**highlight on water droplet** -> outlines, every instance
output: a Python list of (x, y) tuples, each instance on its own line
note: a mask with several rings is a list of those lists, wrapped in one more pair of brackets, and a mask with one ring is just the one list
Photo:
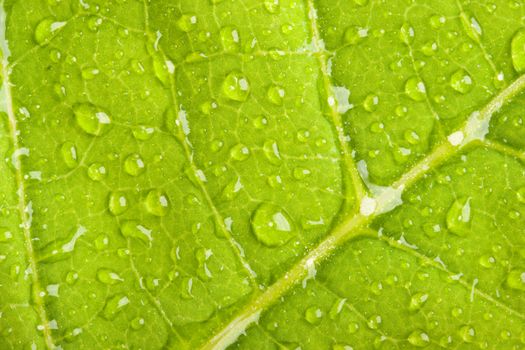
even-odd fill
[(235, 160), (239, 161), (243, 161), (247, 159), (250, 155), (250, 150), (245, 145), (241, 144), (237, 144), (230, 149), (230, 156)]
[(465, 94), (471, 91), (473, 86), (473, 81), (471, 77), (465, 70), (461, 69), (453, 73), (450, 79), (450, 85), (454, 90), (463, 94)]
[(222, 85), (222, 90), (226, 97), (234, 101), (241, 102), (246, 101), (250, 92), (250, 84), (246, 76), (240, 72), (234, 71), (227, 75)]
[(169, 200), (165, 192), (157, 189), (149, 191), (146, 197), (145, 202), (145, 206), (148, 212), (153, 215), (160, 217), (165, 216), (169, 211), (169, 204), (170, 206)]
[(117, 192), (111, 192), (109, 196), (108, 205), (108, 206), (110, 213), (116, 216), (123, 214), (129, 207), (129, 203), (127, 198), (123, 192), (115, 191)]
[(128, 297), (123, 294), (118, 294), (111, 297), (107, 300), (105, 305), (101, 313), (102, 317), (108, 320), (114, 319), (123, 308), (131, 302)]
[(91, 104), (83, 103), (74, 105), (73, 110), (76, 121), (79, 127), (85, 132), (91, 135), (96, 136), (101, 135), (109, 130), (109, 125), (111, 124), (111, 120), (107, 113), (101, 109)]
[(427, 333), (423, 331), (419, 330), (416, 330), (409, 334), (408, 339), (407, 339), (410, 344), (417, 347), (425, 347), (429, 345), (430, 343), (430, 339)]
[(251, 221), (252, 230), (259, 241), (269, 247), (274, 247), (282, 245), (286, 243), (297, 234), (296, 229), (296, 225), (288, 213), (282, 208), (270, 203), (263, 203), (257, 208), (252, 216)]
[(453, 233), (460, 236), (464, 236), (469, 234), (471, 230), (470, 226), (471, 224), (471, 211), (470, 198), (463, 197), (455, 200), (449, 209), (446, 216), (446, 220), (447, 228)]
[(324, 314), (322, 310), (318, 307), (314, 306), (307, 308), (305, 312), (305, 320), (309, 323), (313, 325), (316, 325), (320, 323), (322, 319)]
[(77, 149), (73, 142), (68, 141), (61, 145), (61, 151), (62, 157), (65, 163), (68, 168), (75, 168), (78, 164), (78, 158)]
[(426, 87), (423, 81), (416, 77), (410, 77), (405, 83), (405, 93), (406, 93), (408, 97), (415, 101), (422, 101), (425, 99), (426, 95)]
[(39, 45), (43, 45), (47, 43), (55, 33), (59, 29), (65, 26), (66, 22), (61, 22), (56, 20), (52, 18), (45, 18), (37, 24), (34, 34), (34, 39)]
[(142, 174), (145, 170), (145, 164), (140, 155), (138, 154), (131, 154), (125, 159), (124, 164), (124, 169), (126, 173), (132, 176), (138, 176)]

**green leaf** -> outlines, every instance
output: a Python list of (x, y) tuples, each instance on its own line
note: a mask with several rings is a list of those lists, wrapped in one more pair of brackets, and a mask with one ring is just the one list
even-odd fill
[(523, 1), (390, 0), (171, 0), (4, 0), (0, 21), (2, 95), (0, 129), (0, 275), (0, 349), (16, 349), (407, 349), (416, 347), (462, 349), (525, 349), (525, 129), (522, 112), (525, 104)]

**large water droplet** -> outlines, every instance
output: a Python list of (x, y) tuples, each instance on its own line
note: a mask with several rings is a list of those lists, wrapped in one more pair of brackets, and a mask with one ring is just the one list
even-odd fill
[(52, 18), (46, 18), (37, 24), (34, 34), (34, 39), (39, 45), (43, 45), (47, 43), (58, 29), (62, 28), (67, 22), (59, 22)]
[(420, 330), (414, 330), (408, 337), (408, 342), (414, 346), (419, 347), (425, 347), (429, 345), (430, 343), (430, 339), (427, 333), (424, 332)]
[(450, 79), (450, 85), (454, 90), (463, 94), (465, 94), (472, 90), (473, 85), (473, 81), (471, 77), (465, 70), (461, 69), (452, 74), (452, 75)]
[(226, 97), (234, 101), (242, 102), (247, 100), (248, 96), (250, 92), (250, 85), (247, 77), (238, 71), (235, 71), (227, 75), (222, 85), (222, 89)]
[(446, 220), (447, 228), (453, 233), (460, 236), (464, 236), (470, 233), (471, 209), (470, 202), (470, 198), (460, 198), (454, 201), (454, 202), (448, 211), (446, 216)]
[(136, 154), (131, 154), (125, 159), (124, 164), (124, 169), (126, 173), (132, 176), (138, 176), (144, 172), (145, 168), (145, 164), (140, 155)]
[(520, 73), (525, 71), (525, 29), (521, 29), (513, 36), (511, 44), (511, 55), (513, 64), (516, 71)]
[(111, 122), (110, 118), (106, 112), (99, 108), (91, 104), (78, 104), (73, 107), (73, 109), (76, 121), (79, 127), (88, 134), (96, 136), (105, 133), (109, 128)]
[(123, 294), (118, 294), (109, 298), (106, 302), (101, 314), (104, 319), (110, 320), (114, 319), (117, 315), (125, 306), (129, 304), (129, 298)]
[(151, 190), (146, 197), (145, 204), (147, 211), (151, 214), (159, 217), (164, 216), (168, 213), (169, 209), (169, 201), (166, 193), (160, 190)]
[(423, 81), (416, 77), (411, 77), (406, 81), (405, 86), (405, 93), (406, 93), (408, 97), (415, 101), (422, 101), (425, 99), (426, 93), (426, 87)]
[(129, 207), (129, 203), (127, 197), (121, 192), (111, 192), (109, 196), (108, 207), (109, 207), (109, 211), (115, 216), (123, 214)]
[(252, 217), (251, 222), (252, 228), (255, 235), (259, 241), (268, 246), (273, 247), (282, 245), (288, 242), (292, 237), (296, 235), (296, 228), (294, 223), (290, 216), (281, 208), (275, 205), (268, 203), (262, 203), (256, 210)]

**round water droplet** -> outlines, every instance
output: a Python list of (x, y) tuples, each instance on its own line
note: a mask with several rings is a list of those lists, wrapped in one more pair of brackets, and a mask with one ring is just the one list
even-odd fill
[(308, 308), (307, 308), (305, 312), (305, 320), (309, 323), (313, 325), (316, 325), (320, 323), (323, 317), (323, 312), (319, 307), (313, 306)]
[(145, 323), (145, 322), (144, 318), (140, 317), (137, 317), (132, 320), (130, 325), (133, 330), (138, 330), (144, 327)]
[(470, 233), (471, 213), (470, 198), (460, 198), (455, 200), (450, 208), (447, 213), (446, 220), (447, 228), (453, 233), (460, 236), (464, 236)]
[(146, 197), (145, 204), (147, 211), (151, 214), (159, 217), (164, 216), (168, 213), (169, 209), (169, 201), (167, 196), (165, 192), (158, 190), (151, 190)]
[(280, 7), (280, 3), (279, 0), (264, 0), (264, 6), (265, 8), (269, 13), (274, 14), (278, 12)]
[(144, 172), (145, 168), (145, 164), (140, 155), (136, 154), (131, 154), (125, 159), (124, 164), (124, 169), (126, 173), (132, 176), (138, 176)]
[(429, 41), (422, 46), (421, 50), (425, 56), (432, 56), (437, 52), (438, 48), (438, 47), (437, 43), (433, 41)]
[(220, 31), (220, 37), (221, 41), (224, 51), (229, 52), (239, 52), (241, 44), (240, 41), (240, 36), (238, 31), (236, 27), (230, 26), (225, 26)]
[(105, 284), (112, 285), (122, 282), (123, 280), (117, 273), (109, 269), (103, 268), (102, 268), (97, 271), (97, 279), (101, 282)]
[(59, 22), (52, 18), (47, 18), (38, 23), (35, 29), (34, 36), (35, 41), (40, 45), (43, 45), (47, 43), (58, 29), (62, 28), (67, 22)]
[(68, 168), (75, 168), (78, 164), (78, 158), (77, 149), (75, 145), (71, 142), (69, 141), (64, 143), (61, 147), (61, 151), (62, 157), (65, 163)]
[(281, 163), (281, 157), (277, 143), (275, 140), (268, 140), (264, 143), (263, 147), (263, 151), (266, 157), (270, 163), (277, 165)]
[(128, 200), (124, 194), (125, 193), (119, 192), (111, 192), (109, 196), (108, 206), (111, 213), (116, 216), (122, 214), (129, 208), (129, 204)]
[(425, 304), (428, 299), (428, 294), (424, 293), (416, 293), (411, 297), (409, 305), (409, 310), (412, 311), (416, 311), (420, 309)]
[(525, 291), (525, 270), (521, 269), (523, 270), (511, 270), (508, 275), (506, 280), (507, 284), (510, 288), (518, 290)]
[(356, 45), (357, 44), (367, 37), (368, 34), (366, 29), (361, 28), (357, 26), (349, 26), (345, 31), (343, 37), (343, 42), (346, 44)]
[(89, 67), (82, 69), (81, 75), (83, 79), (87, 80), (91, 80), (95, 78), (100, 72), (97, 68)]
[(101, 164), (99, 163), (94, 163), (89, 166), (87, 171), (89, 178), (93, 180), (94, 181), (102, 181), (107, 175), (107, 171), (105, 167)]
[(369, 94), (371, 95), (367, 95), (365, 99), (364, 98), (363, 106), (365, 110), (369, 112), (373, 112), (378, 109), (377, 108), (379, 103), (379, 98), (377, 95)]
[(132, 132), (134, 137), (138, 140), (143, 141), (149, 140), (153, 136), (155, 129), (152, 127), (141, 125), (136, 127), (134, 127)]
[(429, 345), (430, 343), (430, 339), (427, 333), (424, 332), (420, 330), (414, 330), (408, 337), (408, 342), (412, 345), (418, 347), (425, 347)]
[(109, 237), (106, 235), (99, 235), (94, 241), (96, 249), (100, 251), (108, 248), (109, 244)]
[(177, 26), (180, 30), (184, 32), (188, 32), (192, 31), (196, 28), (197, 24), (197, 16), (193, 14), (183, 14), (176, 22)]
[(450, 85), (454, 90), (463, 94), (465, 94), (471, 91), (473, 86), (473, 81), (471, 77), (465, 70), (461, 69), (452, 74), (452, 75), (450, 79)]
[(257, 239), (264, 244), (270, 247), (280, 246), (286, 243), (297, 234), (295, 224), (289, 215), (281, 208), (275, 205), (268, 203), (262, 203), (255, 211), (251, 219), (251, 223), (253, 231)]
[(89, 134), (94, 136), (101, 135), (107, 131), (111, 122), (110, 118), (106, 112), (99, 108), (91, 104), (78, 104), (73, 107), (73, 109), (76, 121), (79, 127), (84, 131)]
[(270, 102), (275, 105), (282, 105), (285, 94), (285, 90), (281, 87), (276, 85), (273, 85), (268, 88), (267, 93), (267, 97)]
[(476, 332), (475, 334), (475, 330), (473, 327), (466, 325), (459, 328), (458, 333), (460, 337), (464, 342), (469, 343), (473, 342), (475, 338)]
[(351, 322), (348, 326), (348, 328), (347, 328), (349, 333), (352, 334), (356, 333), (359, 329), (360, 328), (359, 324), (355, 322)]
[(443, 16), (435, 15), (430, 17), (430, 22), (429, 20), (430, 26), (434, 29), (438, 29), (442, 27), (443, 27), (446, 22), (446, 18)]
[(222, 87), (223, 92), (225, 96), (234, 101), (242, 102), (247, 100), (248, 96), (250, 92), (250, 85), (247, 77), (238, 71), (235, 71), (227, 75), (227, 76), (223, 82)]
[(426, 87), (423, 81), (416, 77), (411, 77), (406, 81), (405, 86), (405, 93), (406, 93), (408, 97), (415, 101), (422, 101), (425, 99), (426, 93)]
[(382, 319), (381, 316), (377, 315), (374, 315), (367, 320), (367, 325), (369, 328), (374, 330), (379, 328), (380, 324), (382, 323)]
[(488, 255), (484, 255), (479, 258), (479, 264), (484, 267), (487, 268), (491, 268), (495, 266), (496, 260), (493, 256)]
[(520, 29), (513, 37), (511, 43), (511, 54), (513, 65), (516, 71), (520, 73), (525, 71), (525, 29)]
[(237, 144), (230, 149), (230, 155), (233, 159), (238, 161), (242, 161), (246, 160), (249, 156), (250, 155), (250, 151), (245, 145), (241, 144)]

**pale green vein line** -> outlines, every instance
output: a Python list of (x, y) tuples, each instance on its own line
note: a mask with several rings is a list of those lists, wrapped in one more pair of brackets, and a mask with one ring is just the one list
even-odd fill
[[(419, 252), (413, 249), (399, 243), (392, 238), (384, 235), (376, 235), (375, 238), (388, 244), (389, 246), (407, 253), (422, 261), (426, 264), (446, 273), (450, 276), (456, 275), (458, 274), (449, 270), (438, 262)], [(522, 319), (525, 319), (525, 315), (491, 296), (478, 288), (472, 289), (472, 283), (460, 278), (456, 281), (468, 290), (473, 290), (474, 294), (479, 296), (483, 299), (495, 305), (509, 313)]]
[(494, 150), (500, 153), (523, 160), (525, 160), (525, 151), (522, 151), (514, 149), (514, 148), (496, 141), (487, 139), (481, 142), (481, 145)]
[[(364, 232), (363, 228), (377, 216), (382, 213), (377, 211), (369, 216), (364, 216), (360, 214), (350, 215), (327, 236), (318, 246), (314, 248), (272, 285), (246, 305), (235, 318), (220, 330), (202, 346), (202, 350), (223, 349), (235, 341), (240, 334), (252, 323), (257, 321), (261, 313), (273, 304), (306, 276), (310, 267), (323, 261), (345, 242), (359, 237), (370, 236), (370, 232)], [(488, 103), (481, 111), (470, 116), (463, 127), (457, 131), (462, 133), (462, 142), (455, 146), (448, 142), (444, 142), (401, 177), (391, 186), (398, 189), (404, 189), (413, 184), (430, 170), (440, 165), (468, 145), (475, 141), (483, 140), (487, 132), (491, 117), (503, 104), (511, 99), (525, 88), (525, 74), (516, 80)], [(483, 297), (501, 307), (510, 310), (512, 310), (483, 292)], [(389, 201), (390, 199), (380, 195), (375, 201)], [(380, 202), (377, 207), (382, 207)]]
[[(344, 133), (342, 115), (338, 112), (336, 103), (331, 103), (327, 101), (321, 102), (329, 105), (331, 119), (336, 131), (338, 140), (347, 170), (349, 172), (356, 198), (359, 200), (365, 196), (366, 192), (363, 182), (358, 171), (351, 152), (347, 138)], [(326, 93), (326, 98), (334, 99), (334, 94), (331, 79), (329, 74), (327, 53), (324, 47), (324, 43), (320, 31), (320, 27), (317, 20), (317, 11), (313, 0), (306, 0), (307, 12), (307, 16), (310, 22), (312, 38), (312, 43), (316, 54), (315, 55), (318, 60), (322, 77), (323, 86)]]
[(10, 75), (11, 71), (8, 60), (9, 54), (9, 50), (5, 36), (6, 32), (6, 14), (3, 8), (3, 1), (0, 7), (0, 41), (2, 57), (1, 68), (1, 73), (3, 81), (2, 87), (4, 100), (1, 107), (7, 112), (10, 135), (14, 151), (12, 160), (15, 171), (15, 176), (17, 188), (18, 202), (18, 211), (20, 216), (25, 248), (30, 271), (32, 287), (32, 294), (34, 306), (40, 320), (44, 339), (46, 346), (50, 349), (54, 349), (55, 345), (52, 336), (47, 313), (44, 304), (43, 298), (40, 293), (41, 289), (39, 274), (35, 252), (32, 241), (31, 224), (32, 219), (30, 210), (31, 206), (31, 202), (26, 202), (26, 194), (22, 164), (20, 157), (17, 153), (20, 149), (18, 124), (14, 111), (13, 100), (11, 89)]

